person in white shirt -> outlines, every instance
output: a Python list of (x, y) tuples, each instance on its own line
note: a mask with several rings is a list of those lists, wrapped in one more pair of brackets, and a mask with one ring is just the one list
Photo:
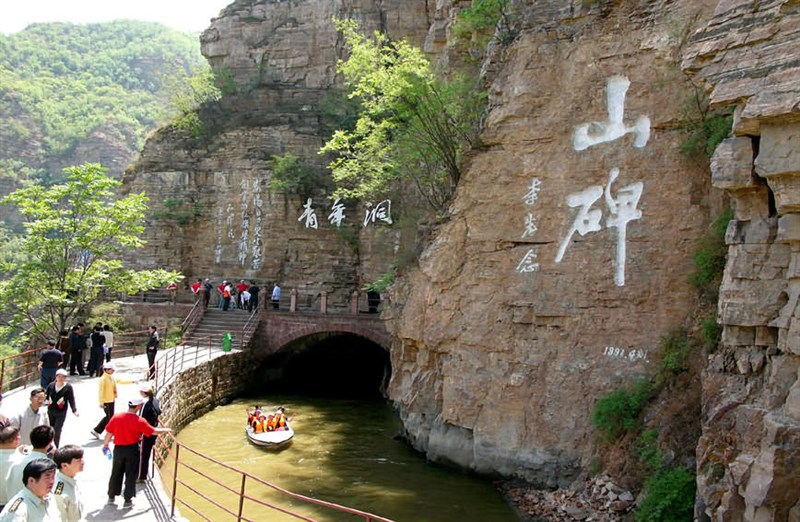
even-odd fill
[(110, 363), (111, 359), (111, 354), (114, 344), (114, 335), (111, 329), (110, 325), (106, 324), (103, 327), (103, 334), (105, 338), (105, 344), (104, 348), (105, 354), (105, 361)]
[(30, 404), (23, 409), (20, 413), (10, 418), (11, 423), (19, 428), (20, 432), (21, 443), (27, 445), (31, 445), (30, 434), (32, 429), (37, 426), (44, 425), (49, 425), (49, 421), (46, 409), (41, 407), (44, 405), (46, 395), (44, 389), (40, 388), (35, 388), (30, 393)]
[(55, 451), (54, 460), (58, 468), (56, 473), (53, 493), (63, 522), (85, 522), (84, 509), (80, 491), (75, 476), (85, 468), (84, 451), (81, 447), (74, 445), (67, 445)]

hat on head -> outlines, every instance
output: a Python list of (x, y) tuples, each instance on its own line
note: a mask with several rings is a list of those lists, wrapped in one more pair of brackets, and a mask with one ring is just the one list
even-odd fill
[(138, 406), (144, 403), (144, 400), (140, 398), (136, 398), (129, 401), (128, 402), (128, 407), (131, 408)]
[(50, 346), (55, 346), (56, 344), (55, 340), (50, 339), (50, 340), (47, 341), (47, 344)]
[(152, 384), (148, 383), (143, 383), (139, 385), (139, 391), (142, 392), (149, 392), (153, 390), (153, 388)]
[(59, 369), (56, 371), (56, 375), (61, 375), (68, 376), (68, 372), (64, 369)]
[(104, 370), (116, 370), (116, 367), (114, 363), (112, 362), (108, 362), (103, 365)]

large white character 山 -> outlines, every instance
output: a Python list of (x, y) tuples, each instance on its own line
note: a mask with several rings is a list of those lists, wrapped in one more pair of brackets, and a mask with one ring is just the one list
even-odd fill
[(634, 134), (633, 147), (642, 148), (647, 144), (650, 134), (650, 119), (646, 116), (640, 116), (633, 126), (626, 126), (624, 122), (625, 96), (630, 85), (630, 80), (622, 76), (614, 76), (607, 79), (606, 91), (608, 119), (604, 122), (595, 122), (578, 125), (575, 129), (573, 136), (573, 146), (576, 151), (581, 151), (598, 144), (614, 141), (628, 134)]

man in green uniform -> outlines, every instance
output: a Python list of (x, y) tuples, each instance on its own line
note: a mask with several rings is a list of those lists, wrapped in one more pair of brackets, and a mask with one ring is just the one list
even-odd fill
[(47, 458), (40, 458), (27, 463), (23, 472), (23, 479), (25, 486), (20, 492), (13, 496), (0, 514), (0, 522), (62, 522), (61, 516), (51, 491), (55, 482), (56, 463)]
[(75, 476), (84, 469), (84, 451), (81, 447), (74, 445), (66, 445), (55, 451), (54, 459), (58, 467), (53, 491), (63, 522), (79, 522), (85, 519), (84, 507), (79, 488)]

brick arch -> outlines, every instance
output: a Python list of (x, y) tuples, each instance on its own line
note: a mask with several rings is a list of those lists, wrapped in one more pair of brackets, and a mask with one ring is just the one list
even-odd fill
[(282, 348), (297, 340), (312, 335), (324, 333), (352, 334), (366, 339), (389, 351), (391, 344), (391, 338), (387, 332), (383, 321), (373, 316), (342, 316), (315, 314), (269, 313), (260, 325), (260, 337), (267, 342), (262, 344), (265, 356), (277, 352)]

